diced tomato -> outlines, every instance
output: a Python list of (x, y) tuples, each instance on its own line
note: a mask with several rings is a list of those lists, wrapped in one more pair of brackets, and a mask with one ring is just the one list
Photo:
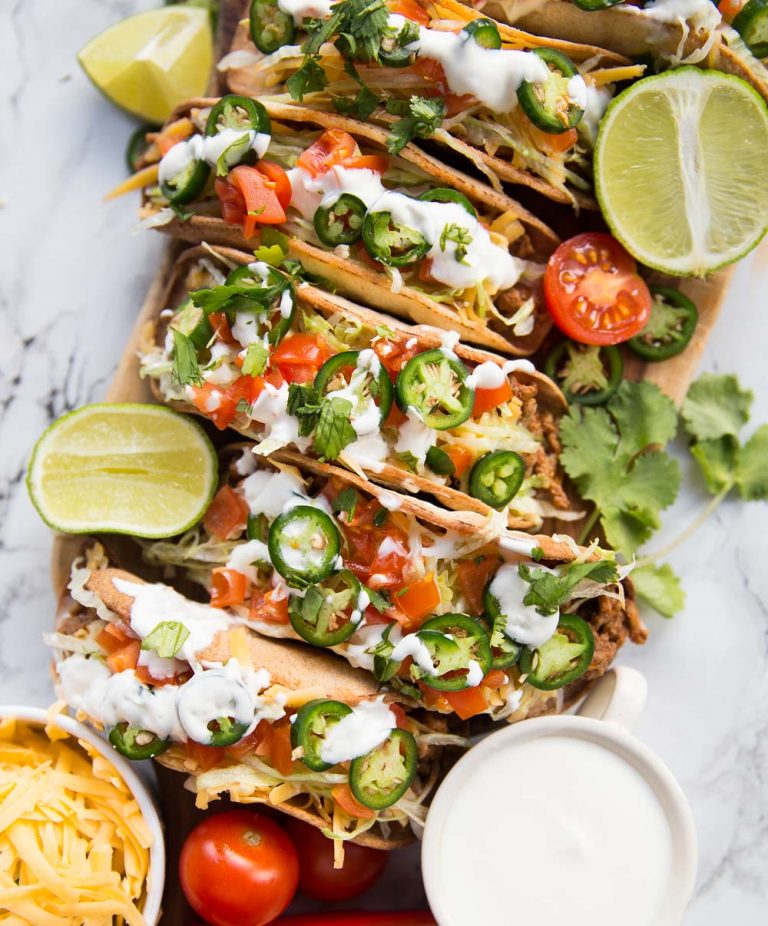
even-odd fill
[(233, 419), (236, 411), (237, 400), (232, 396), (227, 388), (218, 387), (214, 384), (205, 383), (201, 386), (191, 386), (191, 399), (196, 408), (206, 417), (212, 421), (218, 429), (223, 430), (227, 428)]
[[(421, 351), (416, 338), (397, 337), (392, 339), (386, 339), (382, 338), (375, 341), (372, 346), (379, 359), (394, 381), (405, 363)], [(414, 341), (411, 346), (407, 346), (410, 341)]]
[(727, 22), (732, 22), (741, 10), (745, 4), (745, 0), (722, 0), (717, 6), (720, 13)]
[(152, 687), (162, 687), (168, 685), (178, 686), (189, 680), (192, 674), (191, 668), (167, 677), (159, 677), (152, 675), (147, 666), (137, 665), (134, 671), (136, 677), (139, 682)]
[(462, 445), (456, 444), (451, 444), (443, 448), (451, 460), (455, 468), (455, 477), (460, 478), (473, 462), (474, 458), (473, 452), (468, 448)]
[(451, 117), (463, 111), (474, 102), (474, 96), (467, 94), (459, 95), (449, 92), (445, 92), (444, 97), (446, 104), (446, 116)]
[(359, 803), (354, 796), (349, 785), (345, 783), (333, 787), (332, 792), (332, 796), (340, 808), (351, 817), (364, 820), (375, 818), (375, 811)]
[(226, 750), (222, 747), (208, 746), (199, 744), (189, 739), (186, 745), (186, 750), (188, 757), (198, 765), (202, 771), (208, 771), (224, 762)]
[(114, 653), (117, 650), (122, 648), (134, 640), (139, 638), (126, 623), (120, 620), (109, 621), (96, 637), (96, 643), (108, 654)]
[(246, 212), (245, 198), (239, 189), (223, 178), (216, 178), (214, 185), (215, 192), (220, 203), (223, 220), (228, 224), (235, 225), (241, 225)]
[(271, 358), (271, 363), (278, 368), (288, 382), (304, 383), (314, 379), (319, 369), (332, 353), (327, 344), (320, 336), (311, 334), (297, 333), (285, 337), (273, 352)]
[(136, 639), (113, 651), (107, 658), (107, 664), (113, 673), (117, 674), (127, 669), (135, 669), (137, 665), (139, 656), (141, 651), (141, 645), (140, 640)]
[(265, 720), (261, 720), (250, 734), (231, 746), (226, 747), (226, 753), (239, 761), (245, 756), (252, 752), (256, 752), (269, 734), (264, 731), (269, 730), (270, 724)]
[(225, 485), (218, 490), (207, 510), (203, 518), (203, 524), (208, 533), (220, 540), (231, 539), (240, 535), (245, 528), (249, 513), (248, 505), (244, 498), (238, 494), (229, 486)]
[(387, 417), (384, 423), (384, 427), (391, 427), (398, 428), (407, 421), (407, 417), (401, 410), (397, 404), (393, 402)]
[(225, 567), (218, 567), (212, 570), (211, 583), (211, 596), (210, 603), (213, 608), (224, 608), (242, 604), (245, 599), (247, 587), (247, 579), (244, 574), (234, 569)]
[(399, 536), (387, 534), (381, 541), (375, 556), (368, 568), (369, 572), (368, 585), (375, 590), (395, 587), (402, 585), (404, 572), (409, 561), (408, 548)]
[(456, 566), (457, 577), (460, 589), (466, 603), (467, 609), (474, 614), (480, 614), (484, 611), (483, 598), (483, 592), (488, 582), (497, 569), (499, 561), (497, 557), (488, 555), (460, 561)]
[(269, 745), (269, 756), (271, 763), (278, 772), (285, 776), (290, 775), (293, 770), (291, 736), (291, 725), (289, 719), (285, 718), (271, 726), (271, 737)]
[(418, 621), (434, 611), (440, 603), (441, 599), (439, 588), (433, 573), (428, 573), (423, 578), (409, 586), (403, 592), (396, 595), (396, 605), (413, 621)]
[(491, 689), (497, 689), (506, 683), (508, 679), (506, 674), (501, 669), (493, 669), (483, 678), (482, 686)]
[(234, 345), (238, 343), (232, 333), (226, 313), (222, 312), (211, 313), (208, 317), (210, 323), (216, 340), (229, 345)]
[(432, 688), (420, 681), (418, 684), (425, 706), (430, 709), (444, 712), (450, 710), (450, 706), (445, 697), (445, 692)]
[(461, 719), (466, 720), (481, 713), (487, 709), (488, 705), (484, 694), (481, 687), (476, 687), (468, 688), (458, 691), (445, 691), (443, 693), (448, 703), (454, 711)]
[(388, 706), (390, 710), (395, 716), (398, 728), (403, 729), (409, 729), (409, 725), (407, 720), (407, 716), (403, 707), (396, 703), (389, 701)]
[(389, 11), (395, 14), (400, 15), (422, 26), (428, 26), (431, 20), (428, 12), (415, 0), (395, 0), (387, 4)]
[(418, 56), (412, 66), (413, 71), (428, 80), (444, 85), (446, 81), (446, 76), (442, 65), (436, 60), (431, 58)]
[(335, 129), (328, 129), (314, 143), (301, 154), (295, 163), (314, 177), (326, 172), (332, 167), (359, 155), (359, 148), (355, 139), (348, 133)]
[(362, 155), (345, 159), (342, 166), (351, 169), (366, 169), (374, 172), (383, 174), (389, 169), (390, 161), (388, 157), (383, 155)]
[(263, 589), (254, 588), (250, 604), (250, 619), (255, 620), (261, 620), (277, 624), (285, 624), (289, 622), (287, 597), (275, 598), (273, 590), (264, 591)]
[(267, 178), (267, 186), (271, 185), (283, 210), (287, 210), (292, 198), (292, 187), (286, 171), (277, 163), (269, 160), (260, 160), (256, 165), (257, 170)]
[(527, 127), (537, 147), (544, 152), (561, 153), (569, 150), (575, 145), (578, 140), (578, 133), (575, 127), (561, 133), (547, 133), (540, 130), (534, 125), (531, 122)]
[(512, 388), (507, 379), (499, 386), (494, 388), (476, 388), (472, 416), (478, 417), (488, 410), (498, 407), (511, 399), (513, 394)]
[(286, 219), (285, 210), (277, 194), (277, 183), (255, 167), (240, 165), (231, 170), (226, 179), (217, 178), (214, 185), (216, 194), (220, 201), (224, 222), (241, 225), (244, 237), (248, 239), (253, 237), (258, 225), (271, 225), (284, 223)]

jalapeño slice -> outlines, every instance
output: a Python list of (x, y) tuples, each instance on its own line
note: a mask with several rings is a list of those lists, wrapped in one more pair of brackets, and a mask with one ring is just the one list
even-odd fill
[(554, 690), (564, 687), (582, 676), (588, 670), (594, 651), (594, 638), (589, 624), (577, 615), (562, 615), (554, 635), (538, 649), (524, 648), (519, 661), (520, 671), (527, 676), (526, 681), (534, 687), (543, 690)]
[(416, 634), (429, 651), (436, 673), (430, 674), (414, 665), (411, 669), (412, 674), (422, 680), (427, 686), (440, 690), (455, 691), (470, 687), (471, 662), (475, 662), (483, 678), (490, 670), (493, 660), (490, 642), (486, 629), (479, 620), (463, 614), (445, 614), (427, 620)]
[(131, 134), (127, 143), (125, 155), (128, 168), (130, 173), (135, 173), (138, 169), (139, 162), (149, 147), (149, 143), (146, 137), (148, 133), (158, 131), (158, 126), (150, 124), (143, 124), (134, 130)]
[(369, 369), (358, 367), (361, 351), (344, 351), (330, 358), (321, 367), (314, 381), (314, 386), (321, 395), (350, 386), (354, 392), (364, 398), (370, 394), (379, 410), (380, 422), (384, 422), (389, 414), (392, 405), (393, 393), (392, 382), (386, 369), (380, 363), (378, 373), (374, 376)]
[(170, 739), (162, 739), (154, 733), (124, 722), (120, 722), (109, 730), (108, 739), (112, 746), (122, 755), (130, 760), (137, 761), (149, 759), (162, 753), (167, 750), (170, 744)]
[(755, 57), (760, 58), (768, 57), (768, 0), (748, 0), (733, 20), (732, 25), (740, 34)]
[(392, 68), (400, 68), (408, 66), (414, 58), (414, 52), (407, 50), (405, 46), (412, 42), (414, 38), (412, 31), (413, 23), (408, 22), (399, 30), (388, 29), (380, 41), (378, 52), (378, 59), (384, 66)]
[(196, 349), (201, 350), (207, 346), (213, 337), (213, 330), (210, 322), (204, 310), (193, 303), (191, 298), (187, 297), (177, 310), (170, 322), (170, 327), (179, 331), (189, 337)]
[(252, 0), (249, 15), (249, 29), (252, 40), (257, 49), (265, 54), (271, 54), (281, 47), (293, 43), (296, 31), (293, 17), (279, 8), (277, 0)]
[(350, 764), (349, 782), (353, 795), (361, 804), (372, 809), (381, 810), (394, 805), (408, 789), (416, 773), (418, 761), (418, 747), (412, 734), (405, 730), (395, 729), (385, 741), (365, 755), (354, 759)]
[(431, 471), (438, 475), (445, 476), (452, 476), (456, 471), (456, 467), (453, 461), (446, 452), (437, 446), (433, 446), (427, 451), (425, 461)]
[(515, 496), (521, 487), (525, 474), (525, 464), (521, 456), (513, 451), (500, 450), (491, 452), (480, 458), (473, 466), (469, 478), (469, 495), (496, 509), (503, 509)]
[(624, 0), (571, 0), (572, 3), (581, 9), (590, 12), (602, 10), (624, 2)]
[[(247, 731), (253, 715), (254, 704), (252, 694), (242, 682), (227, 676), (223, 669), (212, 669), (195, 675), (180, 689), (177, 706), (180, 723), (189, 739), (207, 746), (227, 746), (239, 741)], [(206, 712), (208, 716), (201, 716), (201, 712)]]
[(221, 747), (232, 745), (240, 740), (248, 729), (248, 724), (240, 722), (231, 717), (224, 716), (209, 722), (208, 727), (211, 733), (210, 739), (208, 745), (212, 746)]
[(398, 375), (395, 388), (398, 405), (406, 413), (410, 407), (415, 408), (427, 426), (436, 430), (445, 430), (457, 427), (470, 417), (474, 402), (474, 390), (465, 384), (469, 371), (459, 359), (446, 355), (441, 349), (432, 349), (416, 355), (405, 364)]
[(578, 72), (572, 61), (562, 53), (552, 48), (536, 48), (528, 52), (542, 59), (551, 73), (544, 82), (523, 81), (517, 91), (518, 100), (524, 112), (536, 127), (549, 134), (560, 134), (576, 126), (584, 116), (584, 111), (569, 96), (569, 85), (572, 78), (578, 76)]
[(431, 246), (422, 233), (416, 229), (395, 223), (390, 212), (374, 212), (368, 211), (365, 216), (362, 228), (362, 239), (368, 253), (373, 259), (392, 267), (404, 267), (421, 260), (428, 252)]
[(467, 24), (463, 29), (463, 33), (472, 39), (483, 48), (496, 49), (500, 49), (502, 44), (500, 34), (497, 26), (492, 20), (485, 18), (476, 18)]
[(332, 518), (319, 508), (306, 505), (299, 505), (279, 515), (270, 527), (267, 544), (272, 564), (289, 584), (298, 587), (303, 587), (320, 582), (338, 569), (336, 563), (340, 548), (340, 537), (338, 529)]
[(562, 389), (567, 401), (589, 406), (603, 405), (615, 393), (622, 379), (624, 363), (620, 349), (615, 346), (601, 346), (583, 345), (566, 339), (552, 350), (544, 364), (544, 371)]
[(361, 585), (357, 578), (345, 568), (320, 584), (308, 588), (303, 596), (291, 595), (288, 609), (289, 619), (295, 631), (307, 642), (317, 647), (328, 647), (340, 644), (355, 632), (363, 615), (358, 608)]
[(325, 735), (331, 727), (338, 723), (346, 716), (352, 713), (351, 708), (342, 702), (331, 700), (313, 700), (303, 705), (298, 711), (291, 728), (291, 743), (294, 749), (300, 748), (304, 751), (301, 760), (310, 770), (317, 772), (325, 771), (333, 766), (326, 762), (320, 757)]
[(194, 159), (173, 177), (168, 180), (160, 181), (160, 190), (163, 196), (172, 206), (188, 204), (198, 197), (207, 183), (210, 173), (210, 167), (205, 161)]
[(653, 299), (650, 316), (646, 325), (639, 333), (627, 342), (632, 351), (644, 359), (653, 362), (665, 360), (678, 355), (683, 351), (690, 341), (698, 323), (698, 311), (693, 301), (677, 289), (663, 286), (649, 286)]
[(327, 246), (333, 247), (352, 244), (359, 240), (362, 234), (362, 228), (366, 210), (364, 202), (355, 195), (348, 193), (342, 193), (331, 204), (325, 205), (321, 204), (317, 209), (314, 216), (314, 227), (320, 241)]
[(498, 602), (489, 592), (490, 583), (487, 584), (483, 597), (485, 612), (480, 618), (489, 634), (493, 658), (492, 669), (506, 669), (516, 664), (522, 651), (522, 645), (511, 639), (505, 632), (506, 618), (501, 614)]
[(466, 212), (474, 217), (478, 216), (476, 210), (468, 198), (460, 192), (450, 188), (435, 188), (426, 191), (419, 196), (420, 201), (444, 203), (455, 203), (461, 206)]
[(210, 137), (215, 136), (221, 129), (233, 129), (245, 132), (252, 131), (258, 133), (271, 134), (271, 122), (266, 110), (262, 104), (251, 98), (235, 94), (229, 94), (220, 98), (210, 111), (206, 124), (205, 131), (206, 135)]

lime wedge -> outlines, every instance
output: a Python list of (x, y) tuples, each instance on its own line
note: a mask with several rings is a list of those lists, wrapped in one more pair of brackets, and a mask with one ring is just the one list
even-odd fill
[(740, 258), (759, 243), (768, 226), (768, 108), (756, 91), (740, 78), (715, 71), (686, 67), (640, 80), (618, 96), (608, 108), (599, 129), (594, 162), (596, 192), (602, 211), (615, 236), (643, 264), (672, 274), (701, 276)]
[(174, 536), (200, 520), (217, 486), (217, 460), (213, 446), (200, 426), (192, 419), (160, 406), (133, 404), (96, 404), (86, 406), (55, 421), (43, 434), (34, 449), (27, 474), (28, 493), (44, 521), (54, 529), (68, 533), (111, 532), (153, 538)]
[(207, 10), (182, 6), (171, 6), (144, 12), (118, 22), (95, 37), (79, 52), (78, 59), (89, 78), (112, 102), (149, 122), (160, 123), (165, 121), (175, 106), (188, 99), (205, 93), (213, 62), (213, 43), (209, 15)]

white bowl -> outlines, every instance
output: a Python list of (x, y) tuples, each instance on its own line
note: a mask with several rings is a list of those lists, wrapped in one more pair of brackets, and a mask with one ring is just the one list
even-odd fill
[[(75, 737), (89, 743), (108, 761), (114, 766), (124, 780), (136, 801), (153, 837), (147, 878), (146, 893), (142, 911), (147, 926), (155, 926), (159, 921), (165, 876), (165, 846), (162, 825), (152, 794), (147, 786), (136, 773), (127, 760), (123, 757), (95, 730), (64, 714), (53, 717), (53, 724)], [(35, 707), (15, 705), (0, 705), (0, 717), (13, 717), (23, 721), (44, 726), (50, 721), (47, 710)]]

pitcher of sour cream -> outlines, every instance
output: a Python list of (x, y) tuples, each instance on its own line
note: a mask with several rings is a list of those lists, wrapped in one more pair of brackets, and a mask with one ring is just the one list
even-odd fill
[(537, 717), (488, 735), (454, 766), (437, 792), (428, 815), (422, 847), (423, 876), (430, 906), (440, 926), (474, 926), (478, 924), (563, 923), (578, 926), (680, 926), (693, 889), (697, 864), (696, 834), (690, 807), (678, 783), (658, 756), (629, 732), (645, 704), (646, 678), (630, 667), (616, 667), (598, 681), (576, 715)]

